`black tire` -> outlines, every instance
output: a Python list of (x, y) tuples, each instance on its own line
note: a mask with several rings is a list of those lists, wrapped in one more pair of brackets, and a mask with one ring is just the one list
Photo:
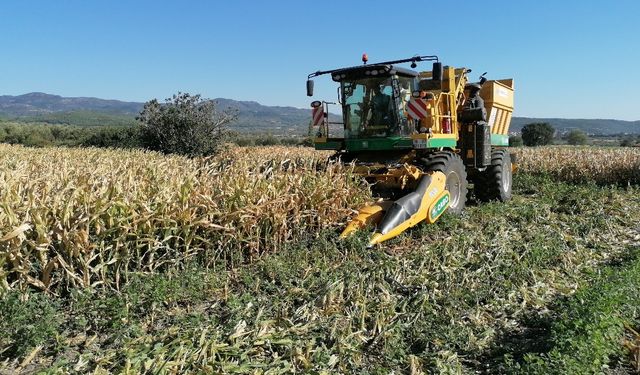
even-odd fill
[(493, 150), (491, 157), (491, 163), (486, 170), (478, 173), (474, 181), (474, 187), (475, 195), (478, 200), (486, 202), (494, 200), (505, 202), (511, 199), (512, 195), (512, 164), (510, 152), (506, 150)]
[(457, 215), (461, 214), (465, 206), (467, 194), (467, 175), (465, 167), (462, 160), (458, 154), (450, 151), (439, 151), (431, 154), (421, 160), (421, 164), (425, 171), (439, 171), (445, 174), (446, 178), (446, 189), (450, 192), (451, 196), (450, 205), (447, 211)]

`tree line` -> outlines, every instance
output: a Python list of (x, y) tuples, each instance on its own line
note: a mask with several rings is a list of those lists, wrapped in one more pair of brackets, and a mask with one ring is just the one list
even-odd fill
[[(549, 123), (543, 122), (541, 123), (533, 123), (525, 125), (521, 130), (521, 134), (511, 136), (509, 142), (511, 146), (540, 146), (553, 144), (558, 135), (556, 130)], [(589, 141), (588, 135), (583, 131), (579, 129), (573, 129), (559, 137), (569, 145), (586, 145)]]
[(144, 148), (161, 152), (181, 154), (189, 156), (212, 155), (225, 143), (230, 142), (241, 146), (292, 145), (310, 145), (310, 140), (300, 137), (279, 137), (272, 134), (244, 134), (230, 131), (228, 125), (237, 119), (237, 111), (231, 109), (219, 110), (214, 101), (185, 93), (179, 93), (161, 103), (156, 98), (146, 103), (137, 118), (137, 124), (133, 126), (107, 126), (93, 127), (31, 123), (0, 122), (0, 142), (36, 147), (53, 146), (105, 147), (126, 148)]
[[(89, 127), (63, 125), (21, 124), (0, 121), (0, 142), (33, 146), (73, 146), (96, 147), (141, 148), (190, 156), (203, 156), (215, 154), (224, 143), (231, 142), (241, 146), (280, 145), (311, 145), (310, 139), (294, 137), (278, 137), (271, 134), (246, 134), (230, 132), (228, 125), (237, 119), (238, 111), (231, 109), (219, 109), (214, 101), (186, 93), (179, 93), (161, 103), (155, 99), (147, 102), (136, 119), (138, 125), (130, 126), (111, 126)], [(549, 123), (533, 123), (523, 126), (520, 135), (510, 136), (510, 146), (538, 146), (552, 144), (557, 132)], [(565, 142), (572, 145), (588, 144), (587, 134), (578, 129), (573, 129), (563, 136)], [(633, 140), (624, 140), (623, 145), (631, 146), (637, 143)]]
[[(43, 147), (56, 146), (81, 147), (144, 148), (142, 141), (139, 126), (112, 126), (90, 127), (71, 125), (55, 125), (39, 123), (19, 123), (8, 121), (0, 122), (0, 143), (19, 144), (31, 147)], [(276, 145), (295, 146), (312, 146), (310, 138), (291, 136), (281, 136), (268, 133), (244, 133), (232, 131), (227, 131), (224, 142), (242, 146), (272, 146)]]

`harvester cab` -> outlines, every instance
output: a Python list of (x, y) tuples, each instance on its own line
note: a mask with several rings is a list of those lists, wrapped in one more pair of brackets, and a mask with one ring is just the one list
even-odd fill
[[(508, 131), (513, 109), (513, 79), (488, 80), (482, 75), (477, 83), (468, 82), (469, 69), (444, 66), (436, 56), (417, 56), (407, 59), (368, 64), (366, 53), (363, 57), (363, 65), (311, 73), (307, 80), (307, 96), (313, 96), (314, 77), (327, 74), (339, 85), (339, 101), (342, 107), (342, 123), (329, 122), (327, 102), (312, 101), (312, 125), (315, 130), (314, 146), (320, 150), (335, 150), (334, 159), (355, 163), (355, 171), (372, 184), (373, 193), (379, 200), (360, 209), (341, 235), (346, 236), (369, 225), (376, 228), (369, 244), (376, 244), (394, 237), (423, 220), (433, 224), (446, 210), (455, 214), (462, 213), (467, 197), (468, 188), (471, 184), (476, 198), (483, 201), (494, 200), (507, 201), (511, 196), (511, 178), (514, 167), (512, 157), (508, 151)], [(398, 65), (411, 62), (411, 68), (424, 61), (432, 62), (432, 70), (419, 72)], [(341, 125), (342, 135), (338, 137), (331, 135), (330, 125)]]

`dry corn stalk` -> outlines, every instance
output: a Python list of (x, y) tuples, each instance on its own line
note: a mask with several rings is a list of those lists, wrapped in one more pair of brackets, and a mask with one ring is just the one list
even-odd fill
[(126, 278), (129, 271), (153, 272), (182, 266), (186, 262), (194, 259), (210, 265), (219, 259), (232, 259), (231, 254), (244, 254), (240, 262), (259, 254), (277, 250), (283, 243), (324, 228), (332, 227), (344, 222), (353, 208), (369, 199), (369, 191), (349, 177), (349, 171), (339, 165), (324, 166), (327, 155), (303, 148), (270, 147), (264, 148), (231, 148), (214, 158), (189, 159), (140, 151), (59, 148), (33, 149), (0, 144), (0, 290), (30, 285), (38, 288), (51, 290), (66, 286), (90, 287), (99, 285), (116, 286)]
[(608, 184), (623, 185), (640, 183), (640, 148), (611, 148), (554, 146), (548, 147), (519, 148), (513, 152), (518, 155), (519, 170), (526, 173), (547, 174), (560, 180), (574, 182), (595, 182), (601, 184)]

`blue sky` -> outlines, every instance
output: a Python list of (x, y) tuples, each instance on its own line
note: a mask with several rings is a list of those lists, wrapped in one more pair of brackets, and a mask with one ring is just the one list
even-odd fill
[[(411, 57), (416, 54), (437, 54), (446, 65), (463, 66), (473, 69), (472, 78), (487, 70), (489, 78), (514, 78), (516, 83), (516, 115), (534, 117), (601, 118), (640, 120), (640, 73), (637, 66), (640, 59), (640, 1), (460, 1), (456, 2), (408, 1), (211, 1), (24, 1), (0, 2), (0, 94), (15, 95), (38, 91), (67, 96), (93, 96), (103, 98), (137, 101), (168, 97), (177, 91), (199, 93), (206, 97), (256, 101), (263, 104), (307, 108), (310, 101), (305, 94), (306, 75), (313, 71), (360, 64), (360, 55), (367, 51), (371, 62)], [(316, 98), (330, 100), (336, 97), (335, 87), (328, 77), (316, 79)]]

